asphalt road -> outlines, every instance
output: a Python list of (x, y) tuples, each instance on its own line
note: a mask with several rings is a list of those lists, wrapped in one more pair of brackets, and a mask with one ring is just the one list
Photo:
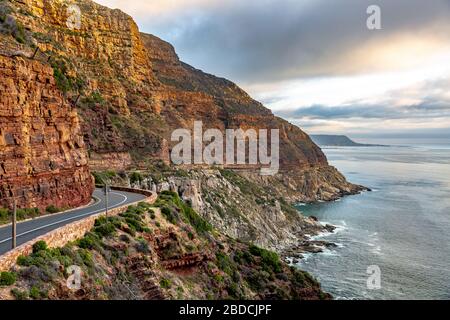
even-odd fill
[[(106, 198), (101, 190), (102, 189), (96, 189), (93, 195), (96, 199), (96, 202), (89, 206), (63, 213), (51, 215), (23, 222), (17, 224), (17, 246), (27, 242), (58, 228), (76, 221), (82, 220), (85, 217), (99, 213), (105, 210), (105, 202)], [(146, 199), (144, 195), (119, 191), (111, 191), (108, 198), (108, 206), (110, 209)], [(11, 250), (11, 226), (9, 225), (0, 228), (0, 255), (1, 255)]]

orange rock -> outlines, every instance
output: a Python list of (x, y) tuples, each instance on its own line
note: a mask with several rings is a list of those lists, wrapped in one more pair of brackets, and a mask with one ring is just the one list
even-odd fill
[(93, 182), (89, 170), (87, 153), (81, 136), (77, 116), (56, 86), (53, 77), (53, 69), (38, 62), (16, 57), (12, 58), (0, 56), (0, 167), (0, 206), (11, 207), (14, 195), (16, 196), (20, 207), (36, 207), (44, 209), (50, 204), (60, 207), (72, 207), (85, 204), (90, 201), (93, 188)]

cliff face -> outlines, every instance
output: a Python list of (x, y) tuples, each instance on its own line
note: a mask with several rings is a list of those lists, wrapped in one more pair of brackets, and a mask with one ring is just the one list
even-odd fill
[(166, 96), (161, 96), (160, 99), (165, 107), (161, 110), (161, 114), (166, 117), (166, 121), (178, 122), (179, 125), (187, 125), (191, 127), (194, 120), (202, 120), (206, 128), (218, 128), (222, 130), (230, 128), (280, 129), (280, 165), (283, 170), (294, 169), (298, 170), (313, 167), (328, 165), (325, 155), (310, 139), (303, 131), (284, 120), (274, 116), (271, 111), (258, 102), (254, 100), (245, 92), (232, 82), (200, 71), (180, 61), (173, 47), (168, 43), (152, 35), (141, 34), (141, 38), (147, 50), (154, 74), (157, 78), (166, 88)]
[(82, 16), (80, 29), (69, 29), (66, 24), (68, 18), (67, 9), (68, 3), (43, 0), (12, 1), (17, 10), (15, 16), (28, 29), (33, 31), (31, 36), (38, 47), (56, 61), (65, 61), (65, 75), (79, 85), (67, 88), (68, 94), (73, 100), (81, 93), (81, 98), (78, 103), (88, 144), (93, 154), (111, 159), (110, 153), (124, 152), (132, 155), (132, 163), (142, 165), (149, 159), (169, 161), (170, 135), (174, 129), (182, 127), (192, 128), (194, 120), (203, 121), (205, 128), (254, 128), (281, 129), (281, 167), (285, 169), (301, 169), (319, 166), (327, 166), (326, 158), (319, 148), (298, 128), (275, 116), (267, 109), (230, 81), (206, 74), (180, 61), (171, 45), (153, 36), (139, 33), (137, 26), (129, 16), (118, 10), (111, 10), (87, 0), (81, 0), (74, 2), (80, 7)]
[(0, 56), (0, 207), (11, 207), (13, 196), (17, 197), (19, 206), (44, 208), (51, 204), (59, 207), (78, 206), (89, 202), (93, 189), (93, 183), (88, 166), (88, 161), (76, 111), (72, 109), (55, 85), (52, 69), (36, 61), (31, 61), (21, 58)]
[[(174, 129), (183, 128), (192, 129), (194, 121), (202, 121), (205, 128), (280, 129), (280, 167), (283, 173), (274, 179), (289, 190), (292, 199), (301, 199), (306, 201), (329, 200), (350, 192), (357, 192), (361, 188), (349, 184), (336, 169), (330, 167), (324, 154), (302, 130), (275, 116), (266, 108), (230, 81), (204, 73), (180, 61), (171, 45), (154, 36), (140, 33), (132, 18), (119, 10), (112, 10), (88, 0), (78, 0), (73, 2), (42, 0), (5, 1), (11, 9), (10, 15), (17, 23), (19, 33), (11, 31), (11, 37), (2, 37), (1, 53), (32, 57), (36, 48), (40, 48), (34, 58), (53, 68), (56, 84), (71, 104), (77, 107), (84, 140), (89, 151), (92, 169), (99, 170), (113, 169), (117, 171), (133, 168), (145, 169), (158, 162), (170, 163), (169, 154), (171, 148), (170, 135)], [(78, 5), (81, 13), (80, 28), (69, 28), (67, 24), (70, 15), (67, 8), (71, 4)]]

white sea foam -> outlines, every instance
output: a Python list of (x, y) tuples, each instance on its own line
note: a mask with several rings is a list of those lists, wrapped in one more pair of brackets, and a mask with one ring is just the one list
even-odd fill
[(375, 246), (374, 249), (371, 250), (372, 253), (376, 255), (381, 255), (381, 250), (382, 252), (381, 246)]
[(328, 249), (326, 249), (322, 252), (318, 254), (320, 254), (326, 256), (336, 256), (339, 254), (336, 251)]

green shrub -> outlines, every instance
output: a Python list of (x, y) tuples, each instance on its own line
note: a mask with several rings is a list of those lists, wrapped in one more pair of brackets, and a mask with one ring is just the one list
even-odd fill
[(239, 298), (240, 296), (240, 291), (238, 286), (237, 283), (232, 283), (227, 287), (227, 291), (229, 295), (230, 296), (234, 298)]
[(93, 177), (94, 175), (95, 184), (98, 185), (102, 185), (106, 182), (103, 179), (103, 178), (100, 173), (96, 172), (92, 172)]
[(246, 279), (247, 282), (250, 288), (255, 291), (259, 292), (263, 291), (268, 281), (268, 275), (266, 272), (262, 271), (253, 270), (253, 271)]
[(161, 278), (160, 284), (161, 288), (165, 289), (169, 289), (171, 286), (171, 281), (169, 279), (163, 278), (162, 280)]
[(204, 219), (200, 216), (189, 206), (184, 202), (182, 200), (176, 192), (170, 191), (162, 191), (155, 204), (156, 207), (161, 207), (161, 211), (168, 221), (175, 224), (178, 220), (174, 212), (181, 212), (187, 222), (193, 226), (198, 233), (203, 234), (212, 231), (212, 226)]
[(115, 233), (116, 229), (115, 225), (112, 223), (108, 222), (108, 223), (103, 224), (94, 228), (94, 232), (100, 236), (101, 237), (107, 237), (112, 235)]
[(41, 240), (34, 244), (32, 248), (33, 248), (33, 253), (38, 253), (38, 252), (47, 250), (48, 247), (45, 241)]
[(143, 207), (138, 205), (139, 206), (130, 206), (128, 207), (126, 212), (119, 215), (122, 217), (126, 217), (136, 218), (142, 219), (144, 216), (147, 210), (147, 209)]
[(78, 241), (77, 245), (81, 248), (91, 250), (97, 247), (98, 243), (99, 243), (99, 239), (97, 235), (92, 233), (87, 233), (82, 239), (78, 240)]
[(139, 172), (135, 171), (136, 172), (132, 172), (130, 176), (130, 182), (131, 184), (140, 183), (143, 181), (143, 177)]
[(250, 253), (254, 255), (254, 256), (258, 256), (261, 257), (261, 262), (262, 266), (265, 271), (272, 271), (276, 273), (278, 273), (282, 271), (282, 266), (281, 261), (279, 257), (275, 252), (269, 251), (265, 249), (260, 248), (254, 245), (251, 245), (249, 249)]
[(8, 222), (10, 219), (10, 214), (8, 209), (0, 208), (0, 223)]
[(317, 285), (317, 281), (308, 273), (297, 269), (295, 268), (296, 269), (291, 269), (291, 270), (293, 274), (293, 281), (297, 286), (304, 287), (308, 287), (313, 285)]
[(191, 225), (195, 228), (198, 233), (204, 233), (212, 231), (212, 225), (209, 223), (204, 219), (197, 214), (192, 208), (185, 205), (183, 207), (183, 211), (185, 216), (189, 221)]
[(17, 264), (20, 266), (30, 266), (32, 263), (32, 258), (28, 256), (20, 255), (17, 259)]
[(93, 177), (94, 176), (96, 186), (97, 185), (103, 185), (108, 182), (112, 179), (116, 177), (117, 177), (117, 172), (116, 172), (112, 170), (107, 170), (109, 171), (97, 172), (92, 172)]
[(252, 255), (248, 252), (247, 251), (243, 251), (243, 256), (242, 256), (244, 261), (248, 264), (254, 263), (254, 259)]
[(13, 35), (17, 42), (24, 44), (26, 43), (26, 35), (24, 26), (20, 23), (21, 22), (16, 21), (16, 29)]
[(35, 286), (34, 286), (30, 289), (29, 296), (29, 297), (35, 300), (37, 300), (41, 298), (41, 293), (39, 289)]
[(16, 288), (15, 288), (11, 290), (11, 294), (15, 297), (16, 300), (27, 300), (28, 298), (28, 292), (26, 291), (22, 291)]
[(66, 62), (63, 59), (54, 57), (51, 60), (51, 65), (53, 69), (54, 73), (54, 78), (57, 86), (62, 92), (66, 93), (74, 89), (74, 83), (72, 78), (68, 76), (68, 70)]
[(12, 272), (1, 272), (0, 275), (0, 286), (9, 286), (13, 285), (16, 281), (16, 274)]
[(135, 230), (139, 232), (143, 232), (144, 231), (144, 227), (142, 222), (138, 221), (137, 219), (131, 218), (125, 218), (126, 223), (127, 221), (128, 226), (132, 227)]
[(22, 209), (17, 209), (16, 214), (17, 221), (18, 220), (23, 220), (36, 217), (40, 215), (40, 213), (39, 209), (35, 208), (24, 208)]
[(61, 209), (53, 205), (49, 205), (46, 209), (46, 212), (52, 214), (58, 213), (62, 211)]
[(99, 91), (94, 91), (91, 95), (91, 97), (90, 98), (93, 103), (96, 103), (100, 104), (104, 102), (104, 98), (103, 97)]
[(140, 208), (142, 208), (146, 210), (148, 210), (152, 207), (149, 203), (145, 202), (139, 202), (137, 206)]
[(235, 264), (233, 263), (231, 259), (222, 252), (218, 252), (217, 254), (216, 252), (217, 265), (219, 268), (219, 269), (223, 271), (229, 275), (232, 276), (236, 268)]
[(81, 249), (77, 252), (78, 254), (82, 260), (83, 264), (89, 267), (93, 267), (94, 266), (94, 262), (92, 253), (89, 251), (85, 249)]
[(250, 245), (249, 250), (252, 255), (257, 256), (261, 256), (262, 252), (262, 249), (254, 245)]
[(242, 264), (243, 256), (243, 252), (241, 251), (236, 251), (233, 257), (233, 259), (236, 263), (241, 264)]
[(103, 216), (99, 217), (99, 218), (95, 220), (94, 225), (95, 227), (100, 226), (108, 222), (107, 218), (106, 216)]
[(177, 220), (171, 209), (168, 207), (163, 207), (161, 210), (162, 215), (166, 218), (166, 220), (173, 224), (176, 224), (177, 222)]

